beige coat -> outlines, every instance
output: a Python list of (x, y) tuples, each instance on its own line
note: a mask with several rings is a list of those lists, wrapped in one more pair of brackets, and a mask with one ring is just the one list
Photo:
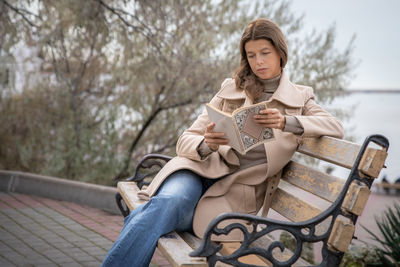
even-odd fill
[[(240, 171), (235, 171), (239, 165), (239, 161), (236, 155), (229, 146), (224, 145), (203, 160), (197, 152), (197, 148), (204, 138), (205, 127), (210, 121), (205, 110), (197, 119), (190, 128), (185, 131), (177, 142), (177, 156), (171, 160), (161, 169), (147, 189), (140, 191), (138, 195), (142, 199), (148, 199), (155, 194), (162, 183), (170, 174), (180, 169), (189, 169), (202, 176), (212, 178), (225, 177), (212, 185), (201, 198), (196, 208), (193, 221), (193, 228), (196, 235), (201, 237), (210, 221), (216, 216), (225, 212), (242, 212), (250, 214), (256, 214), (264, 204), (263, 215), (268, 211), (271, 198), (279, 181), (282, 168), (288, 163), (301, 141), (302, 137), (314, 137), (325, 135), (342, 138), (343, 130), (341, 123), (335, 118), (315, 103), (312, 88), (291, 83), (283, 71), (279, 86), (276, 91), (267, 102), (268, 107), (278, 109), (282, 114), (296, 116), (305, 131), (301, 137), (291, 133), (274, 130), (275, 140), (268, 142), (264, 144), (268, 163), (254, 166)], [(241, 106), (246, 106), (253, 103), (243, 90), (237, 90), (233, 79), (226, 79), (222, 84), (220, 91), (216, 94), (210, 102), (215, 107), (224, 111), (231, 112)], [(241, 238), (239, 234), (232, 233), (229, 237), (223, 237), (218, 239), (237, 240)]]

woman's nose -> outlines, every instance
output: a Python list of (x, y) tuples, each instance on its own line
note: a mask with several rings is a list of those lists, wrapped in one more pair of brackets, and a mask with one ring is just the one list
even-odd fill
[(263, 63), (263, 60), (261, 56), (257, 56), (256, 59), (256, 63), (259, 65)]

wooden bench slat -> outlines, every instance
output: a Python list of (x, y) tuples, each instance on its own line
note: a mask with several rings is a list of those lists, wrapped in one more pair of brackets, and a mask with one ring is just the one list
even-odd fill
[(369, 197), (371, 191), (370, 190), (366, 185), (362, 183), (352, 182), (347, 192), (343, 202), (342, 207), (343, 208), (350, 212), (359, 216), (361, 215), (363, 211)]
[(178, 232), (178, 233), (187, 244), (193, 249), (195, 249), (200, 246), (201, 242), (201, 239), (187, 232)]
[[(193, 249), (194, 249), (198, 248), (201, 244), (201, 239), (187, 232), (178, 232), (178, 233), (187, 244)], [(216, 264), (216, 267), (227, 267), (232, 266), (218, 261)], [(217, 253), (217, 255), (220, 255), (220, 253)]]
[(321, 138), (304, 138), (302, 143), (299, 147), (297, 151), (304, 154), (333, 163), (346, 168), (351, 169), (354, 163), (360, 148), (360, 145), (344, 140), (340, 140), (325, 136)]
[(208, 265), (206, 259), (203, 257), (192, 257), (188, 255), (194, 250), (175, 232), (172, 232), (164, 236), (161, 237), (158, 242), (158, 246), (159, 250), (163, 253), (174, 266), (183, 267), (190, 266), (207, 267)]
[(271, 204), (271, 208), (293, 222), (298, 222), (307, 220), (312, 218), (321, 213), (323, 211), (293, 195), (279, 187), (274, 194), (273, 199)]
[[(298, 152), (323, 160), (349, 169), (353, 166), (361, 146), (361, 145), (347, 141), (326, 136), (318, 138), (304, 138), (302, 143), (297, 150)], [(388, 153), (381, 149), (371, 148), (367, 148), (359, 168), (362, 173), (371, 177), (376, 178), (383, 166)]]
[(359, 169), (361, 173), (373, 178), (374, 178), (378, 177), (380, 172), (384, 165), (387, 156), (387, 152), (382, 150), (370, 149), (368, 149), (364, 155), (360, 163), (360, 167)]
[(137, 197), (137, 192), (139, 192), (139, 189), (135, 182), (118, 182), (117, 187), (118, 191), (121, 195), (129, 209), (132, 210), (141, 205), (145, 203), (147, 202), (143, 200), (142, 200)]
[[(260, 258), (256, 255), (247, 255), (240, 258), (239, 259), (240, 262), (260, 266), (272, 266), (271, 262), (266, 262)], [(233, 253), (241, 246), (241, 242), (224, 242), (222, 247), (221, 252), (224, 255), (229, 255)]]
[[(242, 262), (246, 262), (244, 263), (251, 264), (261, 266), (272, 266), (271, 262), (264, 258), (256, 255), (249, 255), (242, 258)], [(220, 253), (228, 255), (231, 254), (235, 251), (240, 247), (240, 242), (229, 242), (223, 243), (223, 247)], [(272, 251), (274, 258), (282, 262), (287, 261), (294, 253), (288, 249), (286, 249), (282, 252), (275, 250)], [(277, 241), (265, 235), (255, 241), (250, 247), (262, 247), (267, 248), (272, 242)], [(300, 257), (292, 266), (307, 266), (311, 264)]]
[(284, 169), (282, 175), (282, 180), (322, 198), (330, 202), (334, 202), (342, 190), (345, 181), (338, 178), (334, 176), (326, 174), (314, 169), (293, 161), (291, 161)]
[(333, 248), (342, 252), (346, 251), (353, 237), (355, 231), (355, 227), (351, 220), (342, 216), (338, 216), (334, 223), (333, 228), (328, 240), (328, 244), (332, 246)]

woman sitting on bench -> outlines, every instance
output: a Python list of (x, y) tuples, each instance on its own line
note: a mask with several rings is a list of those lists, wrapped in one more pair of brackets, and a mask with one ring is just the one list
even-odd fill
[[(282, 168), (289, 162), (303, 136), (314, 137), (325, 135), (342, 138), (343, 130), (341, 123), (317, 104), (314, 99), (312, 88), (291, 83), (284, 70), (288, 57), (288, 50), (285, 38), (277, 25), (266, 19), (257, 19), (247, 26), (240, 41), (241, 63), (233, 78), (224, 81), (219, 92), (211, 99), (210, 104), (220, 110), (230, 113), (237, 108), (261, 102), (267, 101), (267, 108), (254, 115), (254, 121), (264, 127), (274, 128), (275, 139), (260, 145), (242, 155), (230, 147), (224, 133), (213, 131), (215, 124), (210, 122), (206, 110), (199, 116), (190, 128), (185, 131), (177, 142), (177, 156), (169, 161), (155, 177), (149, 187), (139, 192), (139, 197), (149, 201), (131, 212), (125, 219), (124, 226), (119, 237), (104, 260), (103, 266), (148, 266), (150, 262), (160, 236), (175, 230), (182, 231), (193, 231), (198, 237), (202, 236), (209, 222), (216, 216), (225, 212), (237, 212), (256, 214), (263, 206), (262, 215), (266, 215), (272, 195), (278, 184)], [(234, 231), (220, 239), (238, 241), (241, 237)]]

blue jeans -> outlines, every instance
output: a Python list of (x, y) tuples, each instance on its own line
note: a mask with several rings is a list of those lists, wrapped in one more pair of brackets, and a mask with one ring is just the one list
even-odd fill
[(188, 170), (180, 170), (170, 175), (161, 186), (156, 195), (151, 198), (147, 203), (140, 206), (133, 210), (125, 219), (124, 224), (119, 237), (104, 259), (102, 266), (124, 266), (145, 267), (149, 266), (159, 238), (163, 235), (175, 230), (182, 231), (191, 231), (194, 211), (198, 201), (207, 188), (213, 184), (216, 180), (211, 180), (203, 178)]

